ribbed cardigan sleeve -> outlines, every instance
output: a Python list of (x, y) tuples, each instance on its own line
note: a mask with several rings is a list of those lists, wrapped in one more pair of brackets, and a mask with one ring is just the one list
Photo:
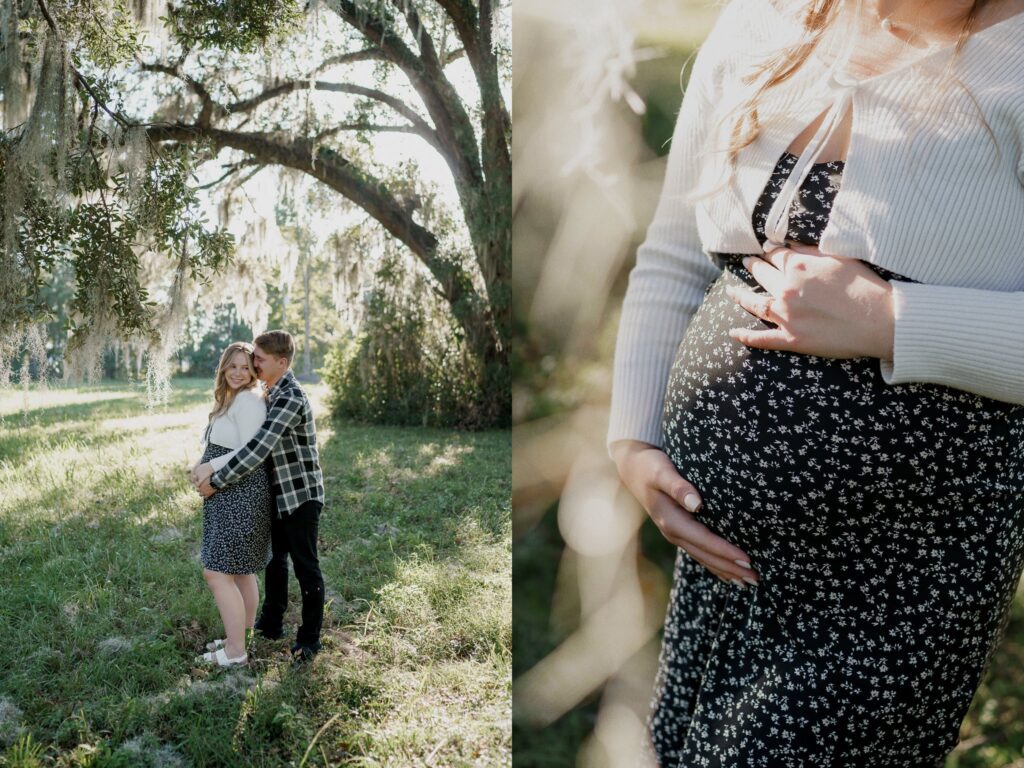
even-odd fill
[(711, 114), (709, 58), (713, 47), (711, 35), (696, 56), (673, 133), (662, 190), (651, 225), (637, 251), (635, 264), (629, 274), (615, 345), (609, 423), (605, 446), (610, 457), (612, 442), (632, 438), (662, 447), (661, 417), (668, 374), (690, 318), (702, 302), (705, 289), (722, 271), (704, 252), (697, 232), (694, 203), (686, 198), (695, 189), (700, 165), (697, 153), (702, 150)]
[(919, 382), (941, 384), (1011, 403), (1024, 404), (1024, 333), (1021, 328), (1024, 317), (1024, 293), (897, 281), (890, 281), (893, 288), (893, 306), (895, 321), (893, 360), (880, 360), (881, 377), (888, 384)]

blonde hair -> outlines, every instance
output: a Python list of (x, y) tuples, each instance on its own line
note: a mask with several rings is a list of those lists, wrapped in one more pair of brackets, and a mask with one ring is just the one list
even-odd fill
[[(728, 153), (728, 166), (734, 169), (740, 151), (755, 141), (761, 129), (757, 111), (757, 106), (762, 96), (768, 91), (793, 77), (816, 49), (831, 26), (835, 23), (842, 0), (809, 0), (803, 13), (802, 25), (805, 34), (802, 40), (775, 53), (763, 63), (741, 78), (743, 84), (750, 86), (760, 81), (749, 98), (732, 111), (741, 113), (731, 128), (729, 144), (723, 149)], [(958, 55), (973, 29), (978, 13), (990, 0), (974, 0), (963, 21), (954, 48), (954, 53)]]
[[(235, 398), (238, 391), (247, 390), (252, 390), (261, 397), (265, 396), (261, 382), (258, 380), (253, 361), (253, 344), (239, 341), (229, 344), (222, 353), (218, 366), (214, 384), (214, 408), (209, 415), (209, 424), (217, 417), (227, 411)], [(247, 366), (252, 379), (250, 384), (236, 391), (227, 384), (226, 371), (234, 356), (238, 352), (245, 353)]]

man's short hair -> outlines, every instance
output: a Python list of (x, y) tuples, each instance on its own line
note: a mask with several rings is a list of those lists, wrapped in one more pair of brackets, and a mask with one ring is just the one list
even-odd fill
[(287, 358), (289, 365), (293, 361), (295, 353), (295, 346), (293, 338), (288, 332), (281, 330), (275, 330), (262, 333), (254, 339), (254, 344), (260, 347), (263, 351), (272, 356), (280, 358), (281, 357)]

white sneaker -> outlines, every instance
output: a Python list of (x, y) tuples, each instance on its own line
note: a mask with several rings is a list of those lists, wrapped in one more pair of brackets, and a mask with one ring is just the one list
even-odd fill
[(228, 658), (223, 648), (218, 648), (217, 650), (203, 654), (195, 659), (197, 663), (208, 663), (223, 667), (242, 665), (246, 665), (248, 660), (247, 654), (234, 658)]
[[(206, 644), (207, 651), (213, 651), (226, 646), (226, 639), (222, 638), (220, 639), (216, 639)], [(252, 628), (245, 628), (245, 639), (246, 647), (249, 648), (252, 644), (254, 640), (255, 630)]]

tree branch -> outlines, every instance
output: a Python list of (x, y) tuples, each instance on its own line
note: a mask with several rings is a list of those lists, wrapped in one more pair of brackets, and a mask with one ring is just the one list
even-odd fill
[(462, 197), (478, 194), (483, 177), (477, 140), (471, 121), (457, 92), (445, 76), (441, 66), (431, 67), (391, 30), (385, 20), (354, 0), (327, 0), (328, 6), (341, 18), (375, 45), (397, 66), (403, 71), (422, 100), (433, 123), (441, 145), (441, 153), (452, 171), (454, 179)]
[(245, 160), (237, 163), (229, 164), (227, 172), (226, 172), (215, 180), (206, 184), (197, 186), (197, 189), (209, 189), (221, 183), (230, 176), (247, 167), (256, 166), (253, 170), (237, 183), (238, 185), (242, 184), (266, 166), (254, 160)]
[(341, 53), (326, 59), (314, 70), (310, 74), (323, 71), (329, 67), (334, 66), (368, 60), (382, 60), (387, 58), (380, 49), (375, 47), (353, 52)]
[(333, 126), (315, 135), (314, 142), (322, 141), (323, 139), (341, 132), (348, 131), (389, 132), (404, 133), (414, 135), (421, 135), (419, 130), (415, 126), (407, 125), (372, 124), (357, 122), (344, 123)]
[(459, 48), (446, 54), (442, 63), (442, 66), (446, 67), (455, 61), (465, 56), (466, 52), (464, 48)]
[(306, 138), (283, 143), (276, 135), (265, 133), (243, 133), (194, 124), (151, 125), (147, 130), (150, 139), (156, 142), (174, 141), (192, 143), (200, 139), (208, 139), (216, 149), (231, 148), (245, 152), (256, 163), (281, 165), (305, 172), (341, 194), (363, 209), (420, 258), (438, 281), (448, 301), (455, 303), (465, 298), (465, 289), (473, 283), (460, 267), (438, 257), (436, 236), (415, 221), (412, 216), (388, 190), (383, 181), (363, 171), (332, 148), (322, 146), (315, 149), (312, 141)]
[[(126, 128), (132, 125), (131, 121), (119, 114), (109, 109), (88, 81), (69, 61), (68, 66), (75, 78), (77, 84), (81, 85), (90, 95), (98, 106), (119, 124)], [(58, 42), (64, 43), (64, 39), (51, 14), (45, 0), (36, 0), (43, 16)]]
[(484, 114), (484, 151), (492, 153), (494, 162), (504, 169), (511, 162), (509, 154), (508, 141), (511, 134), (511, 119), (501, 94), (498, 73), (497, 57), (493, 50), (493, 24), (491, 0), (480, 0), (480, 11), (479, 18), (481, 49), (481, 68), (478, 77)]
[[(401, 100), (382, 91), (352, 84), (315, 81), (312, 87), (316, 90), (345, 93), (369, 98), (385, 104), (417, 126), (427, 130), (432, 130), (429, 124), (411, 107)], [(228, 104), (224, 108), (229, 115), (251, 111), (264, 102), (295, 92), (310, 88), (309, 80), (296, 80), (282, 83), (271, 87), (257, 95)]]
[[(491, 108), (501, 122), (503, 131), (508, 135), (511, 131), (511, 118), (497, 85), (497, 64), (492, 49), (493, 8), (490, 0), (479, 0), (480, 9), (479, 14), (470, 0), (435, 0), (449, 16), (464, 46), (480, 88), (486, 111), (488, 99), (494, 102)], [(485, 91), (494, 91), (493, 95), (485, 95)]]
[(466, 50), (474, 70), (477, 70), (480, 50), (477, 28), (476, 10), (469, 0), (436, 0), (437, 4), (445, 11), (454, 24), (456, 31)]
[[(353, 84), (315, 81), (312, 86), (314, 90), (342, 93), (368, 98), (380, 102), (410, 121), (410, 126), (397, 126), (392, 129), (419, 135), (442, 154), (444, 148), (436, 132), (417, 111), (400, 99), (377, 89), (369, 88)], [(241, 114), (251, 111), (261, 104), (284, 95), (310, 88), (310, 81), (291, 81), (274, 86), (253, 97), (235, 102), (224, 107), (227, 114)]]
[(161, 73), (171, 76), (187, 84), (194, 93), (200, 98), (202, 106), (197, 122), (202, 125), (209, 125), (215, 109), (220, 106), (213, 99), (205, 85), (180, 71), (180, 63), (173, 66), (155, 62), (153, 63), (142, 63), (142, 70)]
[(410, 31), (420, 50), (420, 58), (428, 68), (438, 70), (442, 68), (433, 40), (423, 24), (414, 3), (409, 0), (391, 0), (391, 4), (397, 8), (403, 15)]

